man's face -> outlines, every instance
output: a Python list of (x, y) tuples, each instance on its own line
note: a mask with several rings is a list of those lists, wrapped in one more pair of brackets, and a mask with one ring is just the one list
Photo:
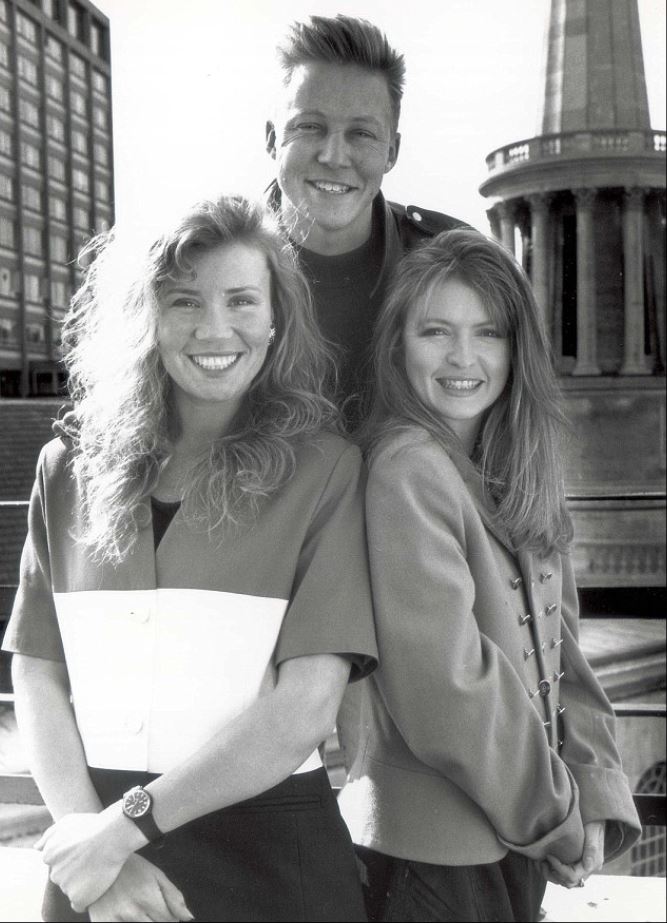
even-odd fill
[(382, 75), (351, 65), (310, 62), (296, 67), (289, 83), (283, 92), (276, 121), (267, 123), (267, 149), (278, 165), (277, 179), (282, 193), (282, 213), (293, 234), (311, 250), (324, 254), (345, 253), (361, 245), (370, 237), (372, 202), (380, 188), (383, 176), (393, 167), (397, 157), (400, 137), (394, 129), (387, 81)]

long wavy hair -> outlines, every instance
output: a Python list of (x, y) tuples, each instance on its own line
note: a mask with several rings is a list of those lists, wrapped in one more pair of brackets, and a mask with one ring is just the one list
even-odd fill
[(170, 279), (193, 275), (193, 262), (205, 252), (239, 241), (265, 254), (271, 275), (271, 303), (276, 337), (228, 433), (214, 441), (185, 487), (182, 509), (190, 520), (210, 528), (226, 522), (233, 524), (256, 512), (260, 501), (280, 488), (294, 473), (296, 444), (325, 428), (340, 429), (338, 410), (326, 394), (324, 381), (332, 381), (331, 358), (317, 329), (308, 285), (296, 266), (294, 253), (272, 217), (264, 208), (235, 195), (198, 203), (137, 253), (136, 247), (113, 230), (92, 240), (84, 252), (89, 264), (84, 283), (74, 297), (63, 327), (63, 345), (73, 409), (60, 424), (60, 431), (73, 442), (72, 467), (83, 497), (81, 539), (98, 559), (119, 562), (132, 550), (139, 529), (149, 520), (149, 497), (180, 433), (173, 402), (171, 381), (162, 363), (157, 344), (158, 302), (161, 286)]
[[(372, 406), (362, 437), (370, 450), (390, 431), (416, 424), (426, 429), (463, 467), (470, 466), (479, 472), (490, 509), (511, 536), (516, 548), (527, 547), (544, 554), (554, 549), (565, 552), (572, 537), (572, 523), (565, 504), (561, 446), (566, 427), (544, 323), (525, 274), (511, 255), (499, 244), (474, 231), (461, 229), (441, 233), (426, 245), (406, 255), (397, 268), (382, 312), (378, 320), (374, 341), (375, 385)], [(505, 390), (485, 414), (472, 457), (468, 457), (460, 441), (444, 420), (416, 394), (408, 380), (405, 362), (405, 330), (409, 315), (422, 305), (434, 287), (453, 277), (471, 287), (480, 297), (494, 323), (511, 341), (511, 370)]]

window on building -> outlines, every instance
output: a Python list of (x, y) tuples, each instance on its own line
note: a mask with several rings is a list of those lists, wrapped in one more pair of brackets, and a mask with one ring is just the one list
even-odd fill
[(50, 245), (51, 257), (54, 261), (61, 262), (67, 262), (67, 243), (65, 239), (58, 235), (52, 234), (50, 238)]
[(0, 0), (0, 21), (7, 22), (7, 10), (5, 0)]
[(13, 287), (13, 280), (12, 271), (7, 267), (2, 267), (0, 270), (0, 295), (9, 296), (14, 294)]
[(95, 184), (95, 197), (104, 202), (108, 202), (110, 198), (110, 191), (108, 182), (101, 179), (96, 179)]
[(108, 131), (108, 118), (106, 110), (98, 105), (93, 108), (93, 120), (96, 127), (105, 131)]
[(41, 256), (43, 252), (42, 234), (40, 229), (29, 225), (24, 225), (22, 231), (23, 245), (26, 252), (36, 256)]
[(17, 67), (19, 75), (28, 82), (33, 85), (37, 85), (37, 67), (35, 63), (22, 55), (19, 54), (17, 60)]
[(45, 330), (43, 324), (35, 323), (34, 322), (26, 325), (26, 340), (32, 344), (40, 344), (45, 342)]
[(15, 245), (15, 228), (14, 221), (6, 216), (0, 214), (0, 245), (4, 247), (13, 248)]
[(21, 160), (24, 165), (34, 169), (39, 169), (41, 165), (41, 156), (39, 148), (27, 141), (23, 140), (21, 143)]
[(85, 80), (86, 74), (86, 65), (84, 59), (78, 55), (71, 52), (70, 55), (70, 68), (72, 73)]
[(0, 173), (0, 198), (10, 201), (13, 201), (14, 197), (14, 192), (13, 181), (11, 177)]
[(70, 35), (82, 42), (84, 39), (84, 16), (83, 9), (75, 2), (68, 2), (67, 7), (67, 29)]
[(24, 277), (24, 291), (26, 299), (33, 302), (40, 302), (42, 295), (41, 291), (42, 281), (40, 277), (33, 273), (26, 273)]
[(52, 74), (47, 74), (46, 79), (46, 91), (47, 95), (56, 100), (62, 103), (64, 95), (63, 83), (59, 78)]
[(91, 25), (90, 30), (91, 46), (93, 53), (99, 57), (105, 57), (105, 49), (103, 35), (103, 31), (100, 26), (93, 22)]
[(17, 11), (16, 16), (16, 30), (19, 35), (31, 43), (35, 44), (37, 40), (37, 28), (34, 21)]
[(78, 153), (87, 155), (88, 151), (88, 136), (83, 132), (77, 129), (73, 129), (71, 134), (72, 148)]
[(42, 0), (43, 8), (45, 14), (54, 21), (60, 21), (60, 0)]
[(89, 192), (90, 184), (88, 175), (85, 171), (75, 167), (72, 171), (72, 182), (75, 189), (82, 192)]
[(72, 110), (80, 116), (85, 117), (87, 113), (86, 99), (81, 93), (73, 89), (70, 94), (70, 101)]
[[(641, 839), (633, 845), (631, 853), (632, 865), (632, 874), (638, 876), (664, 877), (666, 872), (666, 852), (664, 827), (653, 825), (647, 825), (643, 830)], [(643, 794), (664, 795), (667, 790), (666, 780), (667, 776), (665, 760), (656, 763), (642, 774), (637, 786), (637, 792)]]
[(15, 339), (14, 330), (14, 323), (8, 319), (2, 318), (0, 321), (0, 341), (5, 342), (13, 341)]
[(19, 100), (19, 115), (22, 120), (31, 126), (37, 128), (39, 125), (39, 107), (29, 100), (24, 98)]
[(48, 174), (51, 178), (65, 182), (66, 173), (65, 162), (61, 159), (53, 155), (48, 155)]
[(36, 211), (41, 211), (41, 192), (37, 187), (24, 183), (22, 186), (22, 200), (23, 206)]
[(92, 80), (93, 88), (98, 92), (106, 94), (107, 92), (107, 79), (105, 75), (94, 69), (92, 75)]
[(5, 43), (0, 41), (0, 66), (9, 69), (9, 48)]
[(79, 228), (88, 229), (90, 224), (90, 213), (88, 209), (78, 205), (73, 207), (73, 219), (75, 226)]
[(60, 117), (50, 113), (47, 116), (47, 134), (52, 139), (63, 143), (65, 139), (65, 126), (64, 121)]
[(94, 143), (94, 156), (96, 163), (103, 166), (107, 166), (109, 162), (109, 153), (106, 145), (99, 143)]
[(51, 216), (56, 219), (62, 221), (66, 221), (67, 215), (67, 209), (65, 201), (59, 197), (54, 195), (49, 195), (49, 211)]
[(7, 112), (11, 111), (11, 97), (10, 92), (8, 88), (4, 86), (0, 86), (0, 109)]
[(52, 59), (58, 62), (62, 63), (63, 59), (63, 47), (61, 43), (51, 35), (48, 35), (45, 43), (45, 50), (47, 55)]
[(7, 130), (3, 128), (0, 128), (0, 154), (10, 157), (12, 155), (13, 147), (13, 141), (11, 133)]
[(52, 305), (60, 307), (66, 307), (68, 300), (68, 291), (66, 283), (63, 281), (57, 280), (53, 280), (51, 284), (51, 297)]

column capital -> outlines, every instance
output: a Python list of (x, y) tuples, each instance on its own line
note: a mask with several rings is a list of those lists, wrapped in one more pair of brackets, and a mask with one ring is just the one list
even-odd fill
[(515, 213), (515, 205), (513, 201), (501, 201), (496, 206), (500, 219), (513, 220)]
[(530, 206), (532, 212), (541, 211), (546, 211), (548, 208), (553, 198), (553, 194), (549, 192), (540, 192), (529, 194), (526, 198)]
[(591, 208), (597, 196), (597, 188), (583, 187), (573, 189), (572, 191), (578, 208)]
[(625, 186), (623, 195), (626, 206), (633, 208), (639, 208), (643, 207), (646, 189), (642, 187)]

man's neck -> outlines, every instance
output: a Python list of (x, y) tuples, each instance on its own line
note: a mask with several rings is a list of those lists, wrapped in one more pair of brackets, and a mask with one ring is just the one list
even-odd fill
[(325, 228), (313, 222), (306, 217), (297, 213), (288, 204), (287, 208), (283, 205), (280, 210), (284, 226), (288, 228), (291, 237), (297, 244), (321, 256), (337, 256), (353, 251), (364, 245), (370, 239), (372, 227), (372, 212), (370, 208), (363, 221), (356, 221), (353, 226), (331, 229)]

